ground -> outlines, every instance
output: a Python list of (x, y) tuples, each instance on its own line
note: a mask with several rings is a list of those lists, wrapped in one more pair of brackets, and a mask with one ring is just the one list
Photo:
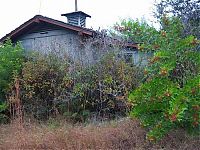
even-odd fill
[(19, 149), (42, 149), (63, 150), (68, 149), (80, 150), (89, 149), (122, 149), (126, 150), (130, 149), (141, 150), (153, 150), (157, 149), (170, 150), (200, 150), (200, 139), (196, 137), (189, 136), (183, 129), (175, 130), (171, 132), (162, 140), (156, 143), (151, 143), (146, 140), (146, 130), (140, 126), (139, 121), (128, 118), (123, 118), (123, 119), (95, 124), (79, 124), (73, 125), (66, 122), (61, 121), (59, 122), (53, 121), (41, 124), (37, 123), (26, 123), (22, 126), (15, 122), (11, 124), (7, 125), (0, 125), (0, 150)]

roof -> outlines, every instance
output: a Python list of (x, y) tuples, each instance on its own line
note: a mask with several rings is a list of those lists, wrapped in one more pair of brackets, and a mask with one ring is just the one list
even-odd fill
[(87, 36), (92, 36), (94, 32), (93, 30), (85, 28), (78, 26), (73, 25), (60, 21), (50, 18), (41, 15), (37, 15), (35, 16), (18, 27), (14, 30), (9, 33), (0, 39), (0, 42), (4, 42), (7, 38), (10, 38), (12, 40), (16, 39), (21, 35), (25, 33), (26, 31), (30, 30), (33, 26), (42, 22), (48, 23), (62, 28), (71, 30), (76, 31), (82, 34), (89, 35)]
[(79, 15), (83, 15), (83, 16), (91, 18), (91, 16), (81, 11), (77, 11), (75, 12), (63, 14), (60, 16), (66, 16), (66, 17), (78, 14)]
[[(9, 33), (0, 39), (0, 43), (2, 43), (8, 38), (9, 38), (13, 41), (17, 41), (18, 37), (28, 32), (32, 29), (37, 25), (40, 23), (46, 23), (59, 27), (70, 30), (77, 31), (79, 34), (80, 35), (95, 36), (96, 34), (99, 35), (103, 35), (101, 32), (95, 31), (91, 29), (86, 28), (74, 25), (60, 21), (50, 18), (41, 15), (37, 15), (35, 16), (18, 27), (14, 30)], [(125, 47), (136, 48), (137, 48), (137, 43), (127, 42), (121, 45), (124, 45)], [(84, 13), (84, 14), (86, 13), (80, 11), (77, 13)], [(113, 38), (109, 37), (113, 40), (116, 40), (112, 37)], [(67, 13), (70, 14), (76, 13), (74, 12), (72, 13)], [(117, 40), (117, 41), (121, 41), (119, 40)]]

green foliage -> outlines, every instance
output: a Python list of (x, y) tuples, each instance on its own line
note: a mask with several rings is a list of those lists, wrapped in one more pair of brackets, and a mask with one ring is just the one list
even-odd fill
[[(184, 36), (189, 35), (195, 35), (199, 40), (200, 36), (200, 10), (199, 12), (200, 5), (200, 1), (198, 0), (157, 0), (159, 1), (155, 1), (155, 9), (154, 16), (160, 21), (163, 16), (163, 15), (174, 16), (179, 17), (184, 26), (184, 30), (183, 34)], [(165, 29), (164, 28), (163, 23), (161, 20), (161, 28)]]
[[(116, 23), (115, 28), (122, 33), (122, 36), (128, 40), (131, 40), (137, 43), (139, 43), (143, 44), (148, 43), (154, 40), (156, 37), (151, 36), (149, 35), (154, 35), (157, 36), (157, 30), (155, 28), (148, 25), (145, 20), (140, 21), (138, 20), (134, 21), (133, 19), (129, 19), (127, 20), (121, 20), (123, 21), (119, 24), (117, 24)], [(147, 33), (148, 35), (146, 35)]]
[(21, 69), (21, 67), (23, 60), (23, 50), (18, 42), (14, 47), (10, 40), (7, 40), (5, 43), (0, 45), (0, 101), (5, 101), (5, 93), (8, 89), (10, 82), (11, 84), (13, 74), (15, 73), (19, 73)]
[[(200, 42), (193, 36), (182, 37), (183, 26), (179, 20), (180, 19), (163, 17), (162, 21), (165, 26), (165, 30), (156, 31), (155, 29), (143, 23), (142, 24), (137, 21), (130, 20), (122, 22), (123, 29), (129, 29), (120, 32), (130, 39), (136, 40), (136, 42), (140, 42), (139, 49), (140, 51), (145, 52), (154, 51), (154, 56), (149, 61), (148, 65), (144, 71), (145, 75), (144, 79), (144, 83), (140, 85), (137, 89), (132, 91), (129, 96), (129, 100), (133, 103), (134, 106), (131, 112), (131, 116), (139, 118), (144, 126), (149, 127), (148, 139), (153, 141), (162, 137), (170, 130), (175, 127), (184, 127), (199, 133), (200, 123), (199, 125), (200, 105), (199, 96), (200, 92), (199, 88), (200, 76), (200, 53), (196, 49)], [(136, 34), (139, 30), (141, 34)]]
[(8, 118), (6, 114), (4, 113), (7, 111), (8, 105), (5, 103), (0, 103), (0, 124), (3, 123), (7, 122), (8, 120)]
[(7, 40), (5, 43), (0, 45), (0, 123), (4, 123), (8, 121), (8, 107), (7, 103), (3, 102), (6, 100), (7, 91), (9, 90), (9, 85), (11, 84), (14, 75), (20, 73), (23, 60), (23, 50), (18, 42), (14, 47), (10, 40)]

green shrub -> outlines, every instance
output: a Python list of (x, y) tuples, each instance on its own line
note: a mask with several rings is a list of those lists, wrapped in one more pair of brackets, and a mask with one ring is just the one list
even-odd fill
[(18, 43), (14, 45), (12, 43), (9, 39), (5, 43), (0, 45), (0, 123), (4, 123), (8, 121), (8, 104), (4, 101), (6, 101), (6, 96), (8, 95), (9, 85), (12, 83), (14, 75), (20, 73), (23, 60), (23, 50), (20, 45), (19, 43)]
[(6, 93), (6, 92), (9, 88), (9, 84), (11, 83), (12, 79), (14, 73), (19, 73), (21, 70), (23, 59), (23, 50), (18, 42), (14, 47), (10, 40), (7, 40), (5, 43), (0, 45), (0, 101), (5, 101)]
[(6, 123), (8, 120), (9, 119), (7, 115), (6, 114), (6, 113), (8, 106), (5, 102), (3, 103), (0, 102), (0, 125), (2, 123)]
[[(139, 50), (143, 52), (154, 51), (154, 56), (149, 61), (148, 65), (144, 71), (145, 76), (144, 81), (137, 89), (132, 91), (129, 96), (129, 100), (134, 106), (130, 114), (132, 117), (136, 117), (140, 119), (143, 126), (149, 127), (148, 139), (153, 141), (162, 137), (170, 130), (177, 127), (184, 127), (197, 133), (199, 133), (200, 123), (199, 125), (200, 103), (199, 99), (200, 95), (199, 85), (200, 79), (200, 53), (196, 50), (200, 42), (193, 36), (182, 37), (183, 27), (178, 18), (171, 18), (163, 17), (163, 24), (166, 24), (162, 30), (158, 31), (147, 26), (142, 23), (135, 22), (131, 20), (125, 21), (122, 22), (123, 28), (128, 29), (120, 32), (130, 39), (132, 38), (136, 40), (141, 37), (140, 41)], [(141, 34), (132, 34), (136, 32), (143, 33)]]

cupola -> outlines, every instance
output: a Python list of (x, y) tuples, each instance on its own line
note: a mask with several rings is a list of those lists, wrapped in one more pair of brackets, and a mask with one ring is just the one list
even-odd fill
[(64, 16), (67, 17), (68, 23), (74, 25), (82, 27), (86, 27), (86, 19), (87, 17), (91, 18), (91, 16), (81, 11), (75, 11), (75, 12), (63, 14), (60, 16)]
[(78, 11), (77, 2), (77, 0), (75, 0), (75, 12), (74, 12), (63, 14), (60, 15), (63, 16), (67, 17), (68, 23), (74, 25), (82, 27), (86, 27), (86, 19), (87, 17), (91, 18), (91, 16), (81, 11)]

